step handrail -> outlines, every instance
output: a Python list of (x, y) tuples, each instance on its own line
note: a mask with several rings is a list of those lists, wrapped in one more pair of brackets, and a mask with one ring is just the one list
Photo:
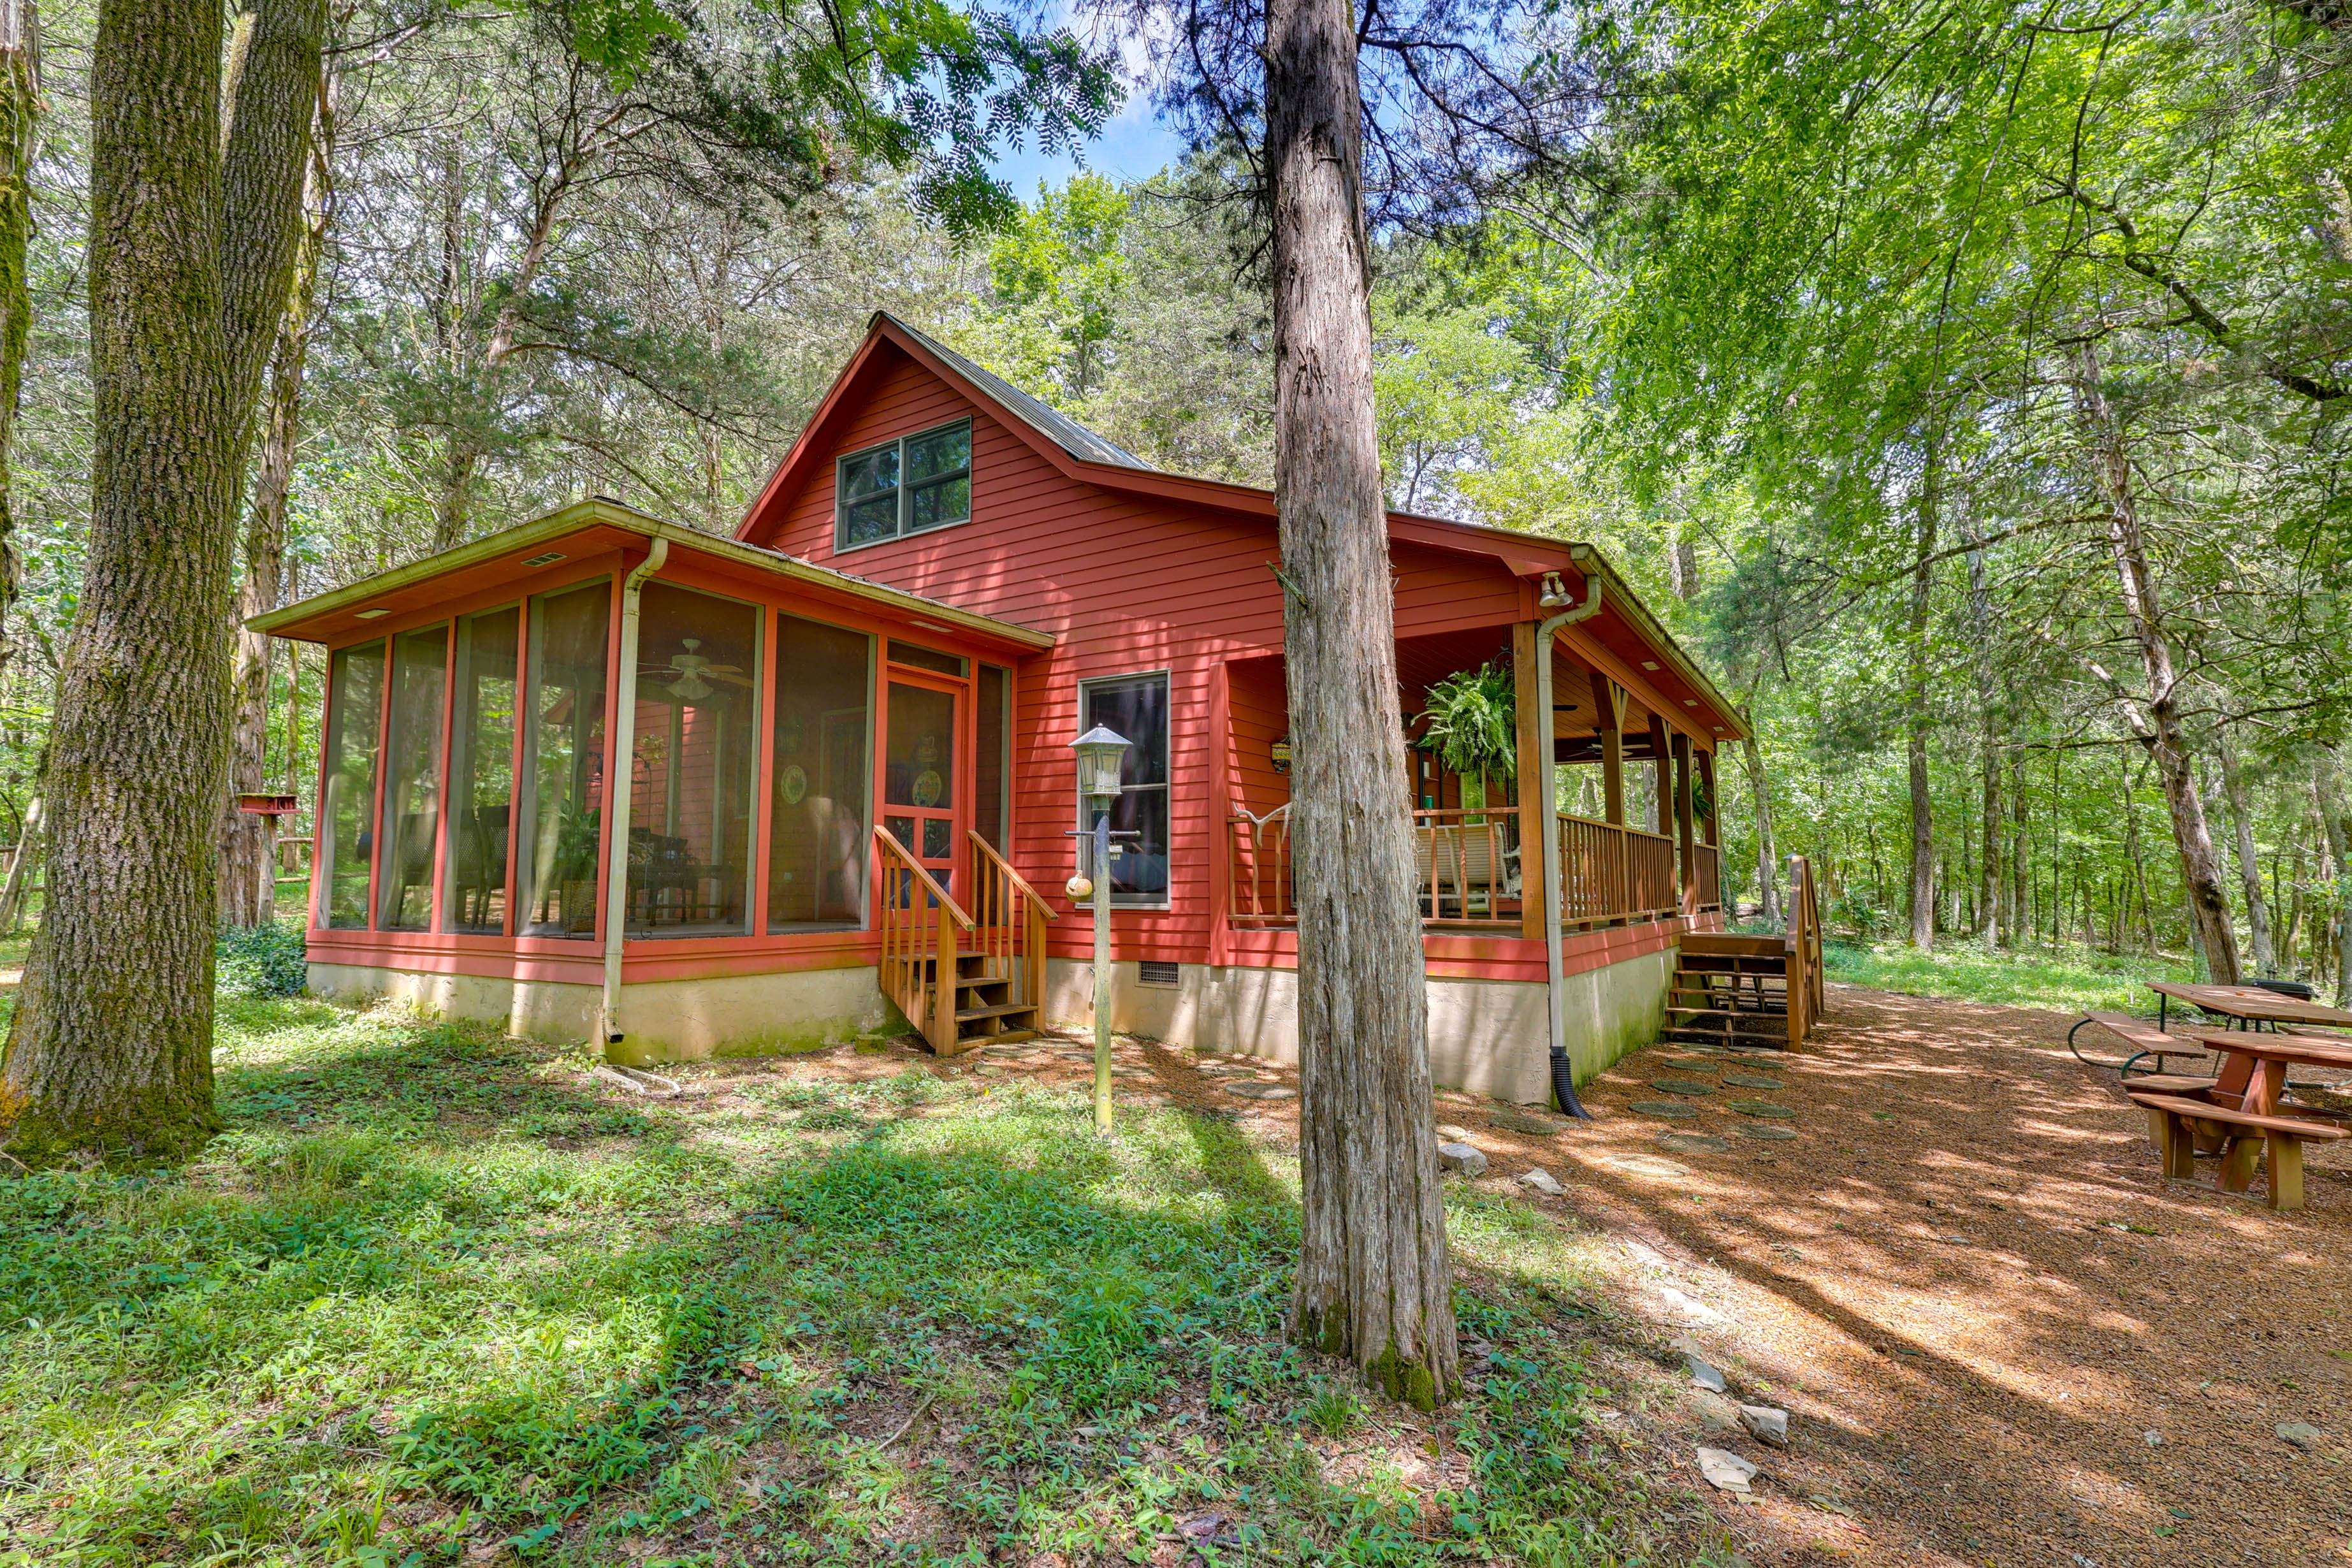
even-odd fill
[(961, 928), (967, 931), (973, 929), (975, 922), (917, 859), (911, 851), (883, 826), (877, 825), (874, 829), (875, 837), (887, 854), (894, 853), (914, 875), (919, 885), (943, 908), (949, 911)]
[(998, 870), (1049, 920), (1058, 920), (1058, 915), (1045, 898), (1013, 868), (991, 844), (974, 829), (967, 832), (971, 842), (987, 859)]

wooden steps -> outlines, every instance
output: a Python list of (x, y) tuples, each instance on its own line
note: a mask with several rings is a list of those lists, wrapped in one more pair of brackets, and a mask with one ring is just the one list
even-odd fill
[(943, 1021), (954, 1031), (924, 1027), (939, 991), (936, 956), (925, 955), (885, 963), (881, 976), (886, 995), (922, 1031), (937, 1055), (952, 1056), (983, 1046), (1035, 1037), (1042, 1031), (1041, 1005), (1024, 996), (1021, 973), (989, 952), (961, 951), (952, 955), (952, 1014)]
[(1792, 1043), (1789, 1012), (1790, 955), (1783, 937), (1685, 931), (1682, 939), (1661, 1038), (1672, 1042), (1761, 1049), (1788, 1048)]

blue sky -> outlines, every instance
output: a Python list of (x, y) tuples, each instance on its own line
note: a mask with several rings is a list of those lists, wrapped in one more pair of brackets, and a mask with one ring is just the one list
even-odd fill
[[(1041, 181), (1058, 187), (1081, 165), (1117, 180), (1141, 180), (1179, 161), (1185, 151), (1181, 140), (1161, 124), (1153, 110), (1147, 74), (1150, 68), (1149, 47), (1141, 38), (1121, 35), (1118, 47), (1128, 96), (1119, 113), (1085, 150), (1082, 162), (1066, 154), (1045, 155), (1033, 143), (998, 158), (992, 167), (1023, 202), (1034, 202)], [(1115, 16), (1105, 11), (1089, 12), (1086, 0), (1047, 0), (1043, 17), (1047, 26), (1068, 26), (1093, 43), (1102, 43), (1106, 29), (1118, 26)]]

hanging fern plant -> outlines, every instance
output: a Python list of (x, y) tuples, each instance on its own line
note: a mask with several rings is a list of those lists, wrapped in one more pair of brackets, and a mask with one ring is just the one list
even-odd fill
[(1464, 779), (1465, 806), (1475, 809), (1485, 805), (1485, 781), (1490, 774), (1506, 778), (1515, 775), (1517, 758), (1517, 708), (1515, 681), (1510, 670), (1489, 662), (1474, 671), (1458, 671), (1426, 689), (1425, 696), (1426, 729), (1415, 745), (1434, 753), (1443, 766)]

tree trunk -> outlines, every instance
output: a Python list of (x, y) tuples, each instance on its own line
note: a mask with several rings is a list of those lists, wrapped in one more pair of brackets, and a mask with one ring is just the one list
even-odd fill
[(1757, 835), (1757, 869), (1759, 891), (1759, 917), (1767, 925), (1780, 925), (1780, 900), (1775, 879), (1776, 853), (1769, 782), (1756, 741), (1751, 734), (1742, 740), (1743, 759), (1751, 784)]
[(240, 451), (253, 390), (286, 296), (324, 16), (317, 0), (269, 0), (234, 54), (240, 67), (234, 111), (225, 117), (218, 13), (155, 0), (100, 0), (92, 59), (89, 263), (93, 430), (88, 555), (77, 621), (58, 689), (46, 792), (52, 821), (46, 908), (27, 963), (0, 1080), (9, 1152), (27, 1164), (88, 1153), (142, 1161), (183, 1156), (215, 1131), (211, 1060), (218, 826), (227, 773), (230, 680), (226, 626), (231, 601)]
[(2273, 977), (2278, 972), (2258, 851), (2239, 760), (2225, 726), (2217, 732), (2218, 748), (2224, 798), (2231, 821), (2236, 856), (2247, 904), (2251, 940), (2257, 973)]
[(45, 811), (40, 796), (31, 798), (21, 822), (16, 852), (11, 862), (5, 884), (0, 884), (0, 937), (13, 936), (20, 925), (30, 866), (37, 862)]
[[(246, 522), (243, 580), (237, 592), (231, 777), (232, 793), (266, 793), (268, 788), (267, 771), (272, 638), (247, 628), (246, 622), (277, 606), (283, 584), (287, 507), (299, 442), (299, 414), (319, 259), (326, 233), (331, 130), (331, 87), (321, 93), (304, 192), (304, 223), (287, 304), (269, 365), (260, 455)], [(277, 868), (278, 817), (236, 810), (232, 800), (226, 808), (223, 847), (222, 919), (230, 925), (250, 928), (273, 921)]]
[(31, 228), (30, 178), (38, 124), (38, 23), (34, 0), (0, 0), (0, 672), (5, 672), (15, 647), (8, 627), (21, 582), (21, 560), (15, 543), (15, 518), (10, 461), (31, 312), (27, 265)]
[(2156, 763), (2182, 866), (2192, 940), (2206, 960), (2207, 978), (2217, 984), (2236, 984), (2242, 976), (2226, 890), (2191, 770), (2179, 711), (2179, 688), (2169, 642), (2163, 626), (2121, 432), (2103, 389), (2095, 351), (2086, 343), (2076, 352), (2073, 392), (2078, 419), (2084, 428), (2096, 481), (2106, 505), (2109, 540), (2124, 609), (2142, 660), (2147, 692), (2144, 702), (2136, 700), (2105, 670), (2092, 667), (2108, 684), (2123, 717)]
[(1303, 1244), (1287, 1330), (1297, 1342), (1354, 1362), (1376, 1388), (1425, 1409), (1454, 1393), (1458, 1358), (1432, 1113), (1423, 948), (1416, 910), (1394, 644), (1392, 593), (1372, 394), (1360, 96), (1353, 13), (1348, 0), (1269, 0), (1266, 15), (1266, 169), (1271, 182), (1276, 337), (1276, 500), (1285, 587), (1286, 679), (1293, 744), (1292, 842), (1297, 895)]
[(2352, 806), (2347, 805), (2336, 756), (2332, 752), (2323, 752), (2315, 780), (2316, 799), (2335, 875), (2335, 1001), (2337, 1007), (2352, 1007)]
[(1937, 529), (1937, 450), (1931, 434), (1923, 471), (1916, 531), (1916, 552), (1911, 588), (1909, 616), (1909, 667), (1906, 686), (1906, 764), (1910, 832), (1908, 891), (1909, 944), (1919, 951), (1932, 948), (1935, 931), (1934, 825), (1928, 766), (1928, 630), (1932, 587), (1931, 562)]
[(1983, 552), (1980, 547), (1967, 552), (1971, 624), (1976, 644), (1975, 666), (1980, 742), (1981, 847), (1978, 876), (1978, 926), (1982, 944), (1988, 954), (1998, 950), (2001, 934), (2000, 859), (2000, 802), (1996, 688), (1992, 666), (1990, 599)]

